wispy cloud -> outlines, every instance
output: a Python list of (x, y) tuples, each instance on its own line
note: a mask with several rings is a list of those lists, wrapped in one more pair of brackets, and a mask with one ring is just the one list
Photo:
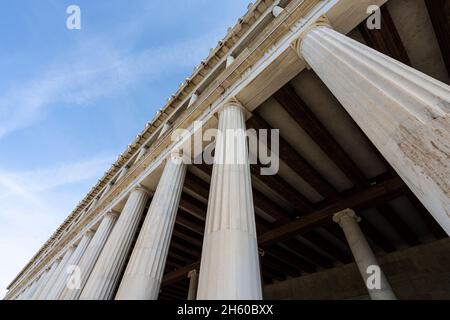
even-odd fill
[(74, 163), (62, 164), (58, 166), (50, 168), (39, 168), (35, 170), (16, 172), (2, 172), (0, 169), (0, 202), (6, 197), (15, 195), (24, 196), (28, 199), (32, 199), (32, 195), (45, 191), (50, 190), (56, 187), (82, 181), (89, 179), (105, 170), (112, 161), (114, 157), (97, 157), (89, 160)]
[[(210, 0), (169, 2), (161, 1), (133, 0), (133, 6), (118, 6), (118, 8), (128, 8), (121, 18), (114, 22), (108, 30), (104, 29), (103, 34), (96, 34), (83, 28), (75, 43), (68, 41), (67, 47), (54, 52), (51, 61), (32, 61), (36, 63), (35, 71), (44, 70), (25, 80), (5, 77), (7, 85), (0, 90), (0, 139), (7, 140), (7, 135), (19, 130), (30, 127), (43, 120), (57, 108), (79, 107), (94, 107), (103, 103), (106, 99), (128, 93), (131, 88), (142, 80), (149, 85), (179, 70), (191, 70), (209, 51), (225, 33), (226, 28), (229, 24), (212, 28), (208, 25), (203, 26), (204, 21), (192, 23), (202, 24), (201, 32), (170, 42), (173, 27), (183, 28), (183, 23), (173, 24), (196, 16), (200, 8), (210, 8)], [(4, 261), (0, 266), (0, 298), (5, 292), (5, 287), (73, 208), (95, 181), (112, 162), (113, 158), (97, 156), (90, 159), (55, 165), (45, 168), (12, 172), (0, 171), (0, 250)], [(167, 21), (169, 15), (171, 20), (161, 41), (152, 43), (153, 39), (147, 39), (149, 34), (158, 34), (160, 19)], [(27, 52), (20, 57), (14, 56), (2, 65), (19, 64), (21, 59), (28, 59)], [(236, 5), (234, 1), (228, 0), (228, 6)], [(225, 19), (225, 13), (220, 11), (221, 19)], [(171, 10), (176, 2), (177, 10)], [(46, 45), (39, 44), (37, 50)]]
[(31, 125), (44, 118), (49, 109), (53, 107), (90, 105), (101, 98), (110, 97), (124, 93), (138, 80), (145, 77), (146, 81), (151, 81), (178, 68), (193, 66), (202, 56), (206, 56), (209, 40), (215, 36), (207, 34), (182, 42), (152, 47), (148, 49), (137, 51), (133, 51), (121, 49), (120, 45), (98, 39), (91, 39), (81, 42), (70, 54), (59, 57), (45, 68), (47, 71), (24, 83), (17, 84), (0, 94), (0, 138), (11, 132)]
[(39, 168), (35, 170), (15, 172), (0, 172), (0, 250), (3, 256), (3, 261), (9, 262), (0, 264), (0, 297), (5, 293), (3, 290), (36, 251), (39, 247), (71, 211), (76, 203), (84, 194), (89, 186), (100, 176), (113, 160), (113, 157), (97, 156), (88, 160), (71, 163), (65, 163), (46, 168)]

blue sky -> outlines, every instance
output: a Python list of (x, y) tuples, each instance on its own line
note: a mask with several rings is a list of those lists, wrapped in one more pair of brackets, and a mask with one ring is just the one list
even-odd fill
[[(0, 298), (4, 293), (7, 285), (112, 163), (177, 88), (180, 84), (226, 33), (227, 28), (234, 25), (238, 18), (245, 13), (248, 1), (236, 0), (70, 0), (1, 0), (0, 5), (0, 250), (2, 257), (0, 268)], [(76, 3), (81, 9), (82, 30), (67, 30), (66, 25), (66, 7)]]

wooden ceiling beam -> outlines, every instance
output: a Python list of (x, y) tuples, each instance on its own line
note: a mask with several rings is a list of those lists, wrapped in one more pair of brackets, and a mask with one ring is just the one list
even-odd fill
[(203, 236), (204, 230), (204, 223), (201, 223), (201, 221), (195, 221), (199, 219), (197, 219), (193, 216), (186, 212), (180, 209), (177, 214), (176, 220), (176, 224), (180, 225), (202, 236)]
[(195, 262), (196, 259), (194, 259), (188, 258), (175, 252), (172, 249), (169, 253), (168, 257), (173, 257), (175, 259), (184, 263), (183, 265), (187, 265), (192, 263)]
[[(339, 196), (336, 190), (293, 148), (289, 144), (289, 143), (280, 136), (279, 139), (279, 157), (284, 162), (295, 172), (328, 201), (332, 201), (340, 197)], [(269, 131), (274, 129), (261, 117), (257, 113), (253, 113), (253, 115), (247, 122), (247, 127), (257, 130), (265, 130)], [(268, 138), (267, 145), (268, 150), (271, 150), (271, 142)]]
[(332, 221), (328, 224), (323, 226), (324, 230), (325, 230), (328, 232), (335, 238), (344, 245), (350, 250), (350, 247), (348, 246), (348, 242), (342, 229), (339, 225), (340, 224), (333, 222), (335, 221)]
[(297, 123), (327, 155), (357, 187), (361, 188), (368, 185), (368, 181), (364, 174), (333, 137), (325, 127), (304, 102), (297, 94), (293, 88), (288, 83), (273, 95), (277, 101)]
[(277, 175), (261, 175), (260, 172), (261, 167), (252, 163), (250, 166), (252, 176), (260, 181), (267, 186), (274, 190), (278, 194), (285, 199), (300, 213), (305, 214), (313, 210), (313, 208), (310, 203), (300, 192), (296, 191), (294, 187), (284, 180), (281, 176)]
[(173, 247), (193, 256), (197, 258), (197, 259), (200, 258), (201, 254), (201, 250), (200, 250), (197, 248), (195, 249), (191, 247), (189, 247), (185, 245), (187, 243), (181, 238), (179, 238), (175, 233), (172, 237), (171, 243), (171, 247)]
[[(289, 221), (289, 217), (279, 206), (275, 204), (271, 201), (264, 195), (256, 189), (252, 187), (254, 202), (258, 209), (271, 216), (278, 222), (284, 222)], [(195, 166), (202, 171), (205, 175), (211, 176), (212, 170), (212, 166), (204, 164), (199, 165)], [(202, 181), (202, 183), (197, 180), (196, 185), (197, 190), (206, 189), (210, 188), (206, 182)], [(204, 193), (204, 190), (199, 192)], [(269, 227), (269, 225), (266, 226)]]
[(181, 280), (186, 278), (189, 272), (195, 269), (198, 270), (200, 266), (200, 262), (199, 261), (192, 264), (188, 265), (168, 274), (165, 274), (162, 281), (162, 286), (166, 286), (170, 284), (175, 283)]
[(196, 194), (201, 197), (204, 201), (208, 201), (209, 195), (209, 185), (205, 181), (198, 177), (194, 174), (192, 172), (188, 171), (186, 174), (184, 185), (184, 189), (186, 189)]
[(347, 208), (351, 208), (355, 210), (368, 208), (381, 203), (385, 201), (396, 197), (407, 192), (407, 187), (398, 176), (372, 186), (368, 187), (361, 191), (355, 192), (351, 195), (329, 206), (315, 211), (296, 220), (269, 231), (259, 237), (260, 245), (265, 246), (269, 246), (273, 244), (290, 238), (327, 223), (331, 220), (334, 213), (338, 212)]
[(198, 238), (191, 235), (187, 235), (184, 231), (180, 231), (176, 226), (173, 231), (173, 235), (174, 235), (183, 240), (187, 243), (200, 249), (201, 247), (202, 249), (202, 240)]
[(162, 291), (165, 294), (171, 297), (172, 298), (180, 300), (185, 300), (187, 297), (182, 294), (179, 290), (170, 288), (163, 288)]
[(381, 29), (369, 29), (365, 19), (358, 27), (358, 28), (368, 46), (407, 65), (411, 65), (410, 59), (391, 16), (387, 6), (385, 5), (381, 7)]
[[(315, 241), (319, 241), (324, 246), (321, 249), (325, 251), (329, 254), (334, 257), (339, 261), (346, 263), (350, 262), (351, 260), (350, 256), (345, 252), (340, 252), (339, 248), (334, 246), (320, 236), (313, 234), (306, 237), (313, 237)], [(278, 187), (277, 189), (285, 191), (293, 187), (284, 185), (280, 185), (278, 179), (273, 176), (260, 176), (265, 178), (265, 184), (269, 187), (273, 188), (278, 182)], [(254, 202), (256, 207), (261, 206), (261, 203), (264, 202), (273, 203), (268, 198), (263, 195), (259, 195), (257, 190), (253, 188), (256, 195), (254, 198)], [(200, 169), (206, 174), (210, 174), (211, 170), (204, 165)], [(285, 213), (282, 215), (288, 219), (283, 219), (283, 223), (287, 223), (287, 222), (292, 220), (292, 217), (287, 218), (289, 214)], [(255, 169), (253, 169), (253, 176), (260, 172), (259, 171), (258, 167), (251, 167)], [(206, 188), (200, 184), (202, 183), (197, 183), (195, 188)], [(303, 246), (300, 252), (307, 252), (305, 246)], [(327, 265), (327, 263), (322, 262), (322, 266)], [(258, 235), (262, 233), (259, 229)], [(258, 170), (258, 172), (254, 172), (254, 171)], [(257, 198), (261, 198), (261, 201)], [(274, 203), (272, 206), (276, 206)], [(309, 253), (310, 257), (311, 255), (310, 251)], [(294, 197), (296, 195), (291, 195)]]
[(181, 196), (180, 200), (179, 207), (180, 208), (199, 219), (199, 220), (204, 221), (206, 220), (206, 206), (200, 201), (185, 193), (184, 192)]
[[(180, 243), (175, 242), (177, 241), (176, 239), (172, 239), (170, 249), (169, 247), (170, 252), (174, 252), (175, 254), (180, 255), (189, 260), (191, 260), (191, 264), (192, 263), (197, 260), (199, 256), (199, 252), (196, 251), (192, 252), (186, 251), (187, 248)], [(171, 245), (174, 244), (175, 244), (175, 246)]]
[[(289, 221), (289, 215), (281, 208), (252, 186), (253, 195), (254, 203), (255, 207), (269, 215), (279, 222), (285, 222)], [(202, 164), (200, 165), (196, 165), (197, 168), (207, 175), (210, 176), (212, 172), (212, 166)], [(256, 216), (257, 222), (261, 228), (262, 227), (266, 231), (272, 227), (271, 224), (264, 220), (258, 216)], [(196, 181), (196, 190), (200, 193), (204, 193), (204, 189), (208, 189), (209, 185), (205, 182)]]

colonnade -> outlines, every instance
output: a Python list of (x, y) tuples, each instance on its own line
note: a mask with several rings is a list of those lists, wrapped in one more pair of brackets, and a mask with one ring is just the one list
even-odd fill
[[(298, 54), (322, 80), (381, 153), (436, 219), (446, 232), (450, 234), (450, 161), (450, 125), (449, 121), (450, 101), (450, 90), (448, 86), (341, 34), (322, 22), (307, 29), (297, 43)], [(121, 213), (107, 212), (95, 232), (87, 231), (76, 246), (69, 247), (44, 270), (17, 298), (34, 299), (157, 299), (161, 283), (186, 172), (186, 168), (181, 155), (172, 155), (166, 162), (163, 172), (135, 245), (131, 247), (151, 192), (139, 185), (131, 191)], [(212, 175), (200, 269), (190, 274), (191, 282), (188, 298), (209, 299), (262, 299), (262, 292), (250, 170), (247, 159), (246, 136), (237, 135), (233, 144), (225, 134), (216, 141), (215, 160)], [(367, 267), (379, 265), (358, 225), (358, 218), (351, 209), (335, 213), (334, 219), (342, 228), (364, 281), (368, 278)], [(245, 131), (246, 110), (236, 99), (227, 102), (219, 111), (219, 129), (223, 132), (229, 129)], [(381, 288), (368, 290), (372, 299), (396, 299), (387, 279), (381, 269)], [(78, 265), (81, 273), (78, 289), (67, 288), (68, 277), (66, 270), (69, 265)], [(128, 265), (124, 266), (129, 250), (133, 250)], [(230, 163), (231, 158), (245, 161)]]

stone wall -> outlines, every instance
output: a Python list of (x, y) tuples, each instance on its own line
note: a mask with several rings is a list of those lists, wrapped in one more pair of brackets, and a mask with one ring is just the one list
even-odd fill
[[(450, 238), (392, 253), (378, 258), (381, 266), (387, 277), (398, 299), (450, 299)], [(331, 269), (265, 286), (264, 299), (364, 299), (369, 297), (356, 265), (353, 263)]]

